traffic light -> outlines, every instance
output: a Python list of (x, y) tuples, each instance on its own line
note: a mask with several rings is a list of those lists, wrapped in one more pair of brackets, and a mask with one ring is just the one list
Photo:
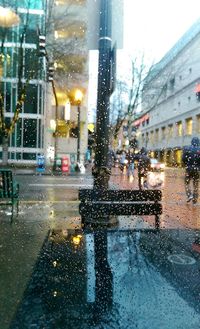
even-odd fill
[(47, 56), (46, 55), (46, 37), (43, 35), (39, 35), (39, 57)]
[(53, 81), (54, 71), (54, 66), (52, 65), (51, 64), (48, 68), (48, 80), (49, 82)]

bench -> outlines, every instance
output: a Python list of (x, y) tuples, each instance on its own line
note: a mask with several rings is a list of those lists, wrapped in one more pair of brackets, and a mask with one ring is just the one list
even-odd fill
[(12, 171), (8, 169), (0, 169), (0, 206), (3, 206), (8, 205), (12, 207), (11, 218), (11, 222), (13, 219), (14, 211), (14, 207), (16, 204), (17, 208), (17, 214), (18, 216), (19, 204), (19, 184), (14, 180)]
[(79, 189), (79, 198), (80, 202), (79, 207), (79, 212), (82, 218), (82, 225), (87, 224), (91, 219), (98, 222), (98, 218), (115, 215), (117, 216), (122, 215), (155, 215), (155, 228), (159, 228), (160, 224), (160, 216), (162, 213), (162, 205), (160, 202), (162, 198), (162, 194), (161, 190), (107, 190), (103, 192), (95, 190), (89, 189)]

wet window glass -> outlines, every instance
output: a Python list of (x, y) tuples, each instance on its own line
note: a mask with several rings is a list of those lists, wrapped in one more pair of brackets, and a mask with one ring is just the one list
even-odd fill
[(0, 0), (0, 265), (0, 329), (112, 329), (146, 329), (200, 329), (200, 201), (199, 197), (200, 161), (200, 113), (199, 109), (200, 93), (200, 35), (199, 0), (181, 2), (169, 0), (165, 3), (158, 0), (36, 0)]

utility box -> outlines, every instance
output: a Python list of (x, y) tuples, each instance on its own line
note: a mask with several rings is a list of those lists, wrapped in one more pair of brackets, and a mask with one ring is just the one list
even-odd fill
[(36, 172), (41, 173), (45, 172), (45, 159), (44, 155), (38, 155), (37, 158), (37, 163)]
[(62, 173), (69, 173), (69, 158), (67, 156), (63, 156), (62, 159)]

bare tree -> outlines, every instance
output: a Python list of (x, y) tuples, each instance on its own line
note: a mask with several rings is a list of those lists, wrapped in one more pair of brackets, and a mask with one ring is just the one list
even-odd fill
[(133, 59), (131, 64), (132, 68), (131, 73), (131, 81), (130, 88), (126, 86), (126, 90), (128, 98), (128, 103), (123, 111), (119, 110), (117, 118), (116, 123), (114, 127), (114, 135), (116, 139), (117, 137), (121, 127), (125, 121), (127, 122), (128, 130), (128, 137), (130, 140), (132, 131), (131, 132), (132, 127), (132, 123), (138, 110), (139, 110), (141, 103), (141, 97), (145, 78), (150, 69), (145, 64), (144, 60), (144, 56), (141, 56), (143, 57)]
[[(162, 75), (160, 79), (154, 79), (159, 73), (157, 70), (158, 64), (154, 65), (153, 64), (149, 65), (145, 64), (144, 55), (133, 60), (132, 59), (131, 85), (128, 91), (128, 104), (123, 112), (119, 111), (116, 122), (114, 126), (114, 137), (117, 138), (120, 129), (124, 122), (127, 122), (128, 132), (127, 136), (129, 140), (131, 140), (132, 130), (132, 124), (137, 117), (143, 113), (147, 113), (156, 107), (166, 96), (167, 89), (170, 84), (172, 88), (175, 81), (175, 75), (179, 74), (190, 57), (189, 53), (179, 64), (174, 66), (172, 65), (169, 66)], [(160, 64), (162, 71), (162, 61)]]

